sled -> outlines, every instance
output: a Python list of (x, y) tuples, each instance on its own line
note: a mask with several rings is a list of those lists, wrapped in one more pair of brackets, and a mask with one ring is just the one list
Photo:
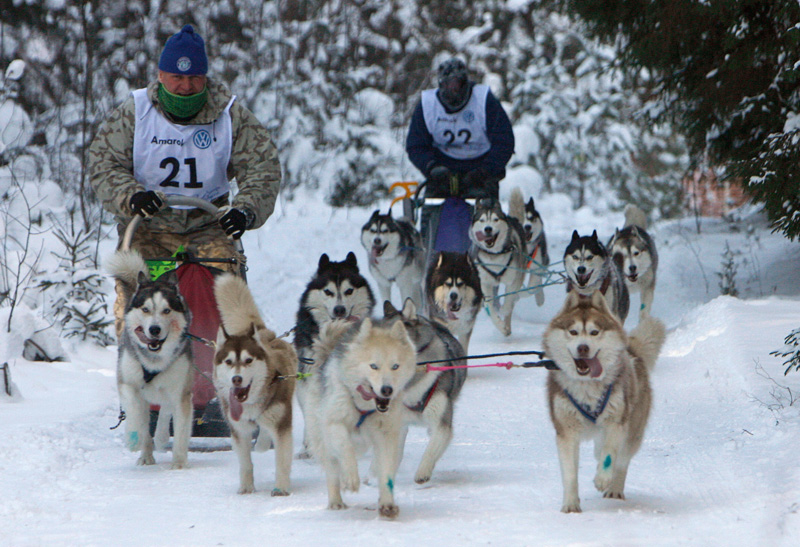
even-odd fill
[(415, 226), (419, 220), (419, 228), (426, 251), (426, 264), (429, 264), (436, 252), (445, 251), (467, 253), (470, 247), (469, 231), (472, 219), (472, 211), (476, 200), (472, 198), (451, 197), (429, 197), (423, 192), (428, 182), (398, 182), (390, 185), (390, 192), (399, 187), (405, 189), (405, 194), (394, 199), (391, 204), (402, 200), (404, 216), (410, 219)]
[[(224, 272), (213, 265), (239, 263), (235, 258), (216, 258), (198, 257), (179, 249), (172, 257), (143, 257), (156, 277), (172, 269), (176, 269), (179, 290), (184, 298), (192, 314), (192, 321), (189, 330), (191, 336), (194, 367), (193, 395), (194, 415), (192, 429), (192, 437), (230, 437), (230, 430), (224, 418), (212, 381), (214, 350), (213, 346), (221, 320), (214, 295), (214, 277)], [(210, 202), (197, 198), (178, 196), (167, 196), (165, 206), (190, 206), (202, 209), (211, 214), (217, 214), (218, 208)], [(134, 235), (143, 218), (137, 215), (127, 224), (120, 250), (129, 250)], [(156, 405), (151, 405), (151, 434), (155, 432), (160, 408)], [(235, 240), (234, 245), (237, 251), (243, 255), (243, 248), (240, 240)], [(240, 275), (245, 279), (245, 267), (241, 264)]]

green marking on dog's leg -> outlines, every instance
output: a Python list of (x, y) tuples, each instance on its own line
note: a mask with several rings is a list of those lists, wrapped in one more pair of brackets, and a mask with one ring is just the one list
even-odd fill
[(646, 307), (644, 303), (643, 302), (640, 306), (640, 310), (644, 310), (645, 308)]
[(611, 467), (612, 461), (611, 454), (607, 455), (604, 461), (603, 466), (604, 469), (608, 469)]
[(137, 445), (138, 445), (139, 441), (138, 431), (133, 431), (128, 433), (128, 447), (130, 450), (134, 450)]
[(393, 492), (394, 483), (392, 478), (389, 478), (387, 481), (387, 486), (392, 494)]

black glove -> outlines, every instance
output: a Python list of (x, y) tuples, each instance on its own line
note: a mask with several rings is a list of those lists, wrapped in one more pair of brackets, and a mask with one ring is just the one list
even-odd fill
[(451, 195), (454, 189), (450, 185), (454, 177), (453, 172), (447, 167), (440, 165), (435, 165), (428, 171), (426, 197), (446, 197)]
[(243, 235), (244, 231), (250, 228), (254, 220), (254, 215), (249, 210), (243, 209), (231, 208), (221, 216), (219, 220), (220, 225), (228, 237), (235, 239), (239, 239)]
[(146, 218), (156, 214), (164, 204), (163, 200), (159, 196), (155, 191), (140, 191), (133, 194), (129, 201), (129, 205), (133, 213)]
[(497, 201), (499, 193), (499, 180), (497, 176), (490, 174), (485, 168), (477, 168), (466, 173), (462, 181), (463, 192), (466, 197), (485, 198), (491, 198)]

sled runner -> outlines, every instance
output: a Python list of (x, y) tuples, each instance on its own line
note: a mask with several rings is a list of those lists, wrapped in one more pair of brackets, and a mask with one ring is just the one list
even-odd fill
[[(214, 277), (224, 271), (216, 266), (223, 264), (239, 264), (241, 277), (245, 278), (245, 266), (237, 257), (213, 258), (195, 256), (181, 247), (171, 257), (144, 257), (153, 279), (175, 268), (178, 279), (178, 288), (192, 314), (192, 321), (189, 330), (192, 340), (192, 349), (195, 371), (192, 391), (193, 395), (194, 415), (192, 430), (192, 437), (226, 437), (231, 435), (222, 413), (212, 380), (214, 350), (213, 346), (221, 320), (214, 295)], [(199, 208), (213, 215), (219, 210), (211, 203), (198, 198), (167, 196), (166, 206), (190, 206)], [(129, 250), (134, 235), (143, 218), (137, 215), (127, 224), (120, 250)], [(155, 431), (159, 408), (155, 404), (151, 408), (151, 434)], [(243, 248), (240, 240), (235, 240), (234, 245), (237, 252), (243, 255)]]

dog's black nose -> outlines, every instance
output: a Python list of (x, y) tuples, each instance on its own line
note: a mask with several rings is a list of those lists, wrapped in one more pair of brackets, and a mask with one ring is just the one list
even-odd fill
[(231, 378), (232, 384), (236, 387), (240, 387), (242, 384), (243, 379), (241, 376), (237, 375)]
[(451, 301), (455, 301), (458, 300), (458, 294), (455, 292), (451, 292), (450, 295), (450, 299)]
[(381, 395), (385, 398), (387, 398), (391, 396), (393, 392), (393, 388), (390, 386), (385, 385), (381, 387), (380, 391)]
[(346, 309), (343, 305), (338, 305), (334, 307), (333, 311), (334, 317), (339, 318), (341, 318), (345, 317), (346, 313)]
[(636, 273), (637, 269), (637, 266), (633, 264), (629, 266), (629, 271), (632, 273)]
[(581, 275), (585, 274), (586, 270), (586, 267), (584, 266), (579, 266), (576, 270), (579, 275)]
[(382, 243), (382, 241), (380, 237), (376, 237), (373, 242), (374, 245), (376, 246), (380, 246)]
[(589, 346), (585, 344), (582, 344), (578, 346), (577, 350), (580, 357), (583, 358), (588, 357), (589, 353)]
[(491, 226), (488, 226), (484, 228), (484, 233), (487, 235), (491, 235), (493, 230)]
[(148, 331), (152, 337), (157, 337), (160, 335), (161, 331), (161, 327), (157, 325), (154, 325), (149, 327)]

